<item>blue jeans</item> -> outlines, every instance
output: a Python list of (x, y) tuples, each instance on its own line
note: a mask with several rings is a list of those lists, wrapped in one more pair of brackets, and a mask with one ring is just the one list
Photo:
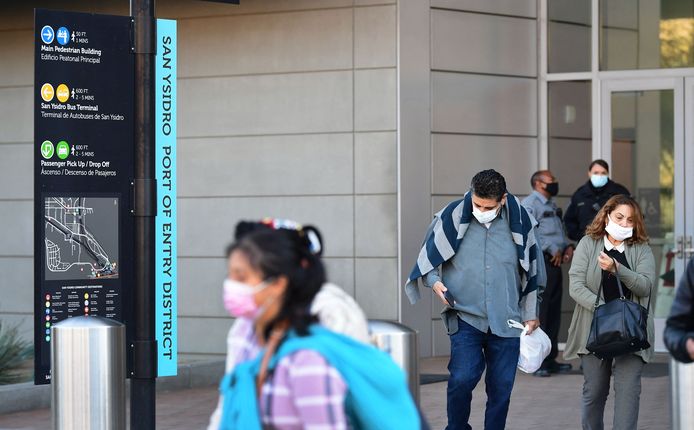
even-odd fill
[(499, 337), (490, 332), (484, 333), (459, 319), (459, 331), (450, 336), (451, 346), (451, 354), (448, 368), (450, 373), (447, 391), (447, 405), (448, 423), (447, 430), (472, 430), (468, 423), (471, 409), (472, 393), (486, 367), (487, 371), (485, 378), (487, 398), (484, 429), (489, 430), (504, 430), (519, 356), (520, 339)]

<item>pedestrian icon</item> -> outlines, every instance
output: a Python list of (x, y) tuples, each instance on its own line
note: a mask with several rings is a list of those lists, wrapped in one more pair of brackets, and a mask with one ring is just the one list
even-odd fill
[(55, 34), (54, 35), (54, 30), (49, 26), (47, 25), (42, 28), (41, 33), (41, 38), (44, 44), (50, 44), (53, 42)]
[(68, 44), (70, 40), (70, 33), (66, 27), (60, 27), (57, 32), (56, 37), (58, 41), (59, 44), (64, 46)]
[(56, 146), (57, 156), (62, 160), (66, 159), (68, 156), (70, 152), (70, 148), (67, 142), (65, 141), (60, 141)]
[(49, 83), (45, 83), (41, 88), (41, 95), (42, 99), (46, 102), (50, 102), (53, 98), (55, 93), (53, 86)]
[(47, 140), (42, 143), (42, 144), (40, 149), (42, 157), (45, 159), (49, 159), (53, 156), (54, 152), (54, 148), (53, 143)]

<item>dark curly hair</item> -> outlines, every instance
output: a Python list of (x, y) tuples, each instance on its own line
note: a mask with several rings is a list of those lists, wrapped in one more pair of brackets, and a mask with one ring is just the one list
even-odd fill
[(501, 174), (493, 169), (488, 169), (478, 173), (472, 178), (471, 185), (471, 189), (474, 195), (483, 199), (495, 199), (498, 203), (507, 192), (505, 179)]
[(628, 245), (647, 243), (649, 240), (642, 211), (637, 201), (629, 196), (620, 194), (614, 196), (609, 199), (596, 215), (592, 223), (586, 229), (586, 235), (595, 240), (600, 240), (607, 234), (605, 228), (608, 222), (608, 217), (618, 206), (622, 205), (631, 206), (633, 213), (633, 235), (625, 241)]

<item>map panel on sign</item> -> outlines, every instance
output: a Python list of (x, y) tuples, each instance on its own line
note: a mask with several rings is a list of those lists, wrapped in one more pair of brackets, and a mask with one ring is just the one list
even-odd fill
[(59, 280), (112, 279), (118, 278), (119, 199), (111, 197), (47, 197), (45, 201), (44, 215), (45, 229), (45, 277), (46, 281)]

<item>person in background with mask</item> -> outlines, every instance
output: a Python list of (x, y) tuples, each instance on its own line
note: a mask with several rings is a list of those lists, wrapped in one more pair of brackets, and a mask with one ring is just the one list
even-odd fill
[[(613, 430), (630, 430), (637, 429), (641, 388), (641, 378), (643, 367), (654, 355), (654, 325), (651, 308), (647, 323), (648, 340), (651, 348), (611, 359), (601, 360), (589, 352), (586, 347), (593, 318), (596, 299), (602, 284), (602, 295), (599, 299), (600, 304), (615, 300), (631, 300), (646, 308), (655, 285), (655, 260), (649, 244), (642, 212), (637, 202), (629, 196), (618, 195), (609, 199), (596, 216), (576, 248), (570, 270), (570, 295), (576, 302), (564, 354), (565, 359), (580, 358), (584, 376), (582, 396), (582, 428), (588, 430), (600, 430), (604, 428), (603, 416), (612, 376), (615, 396)], [(623, 285), (624, 297), (620, 296), (617, 276)]]
[(609, 179), (609, 166), (607, 162), (601, 159), (591, 162), (588, 172), (589, 180), (575, 191), (572, 197), (564, 218), (567, 234), (570, 239), (577, 242), (584, 236), (587, 226), (590, 225), (598, 212), (607, 201), (613, 196), (620, 194), (629, 196), (630, 192), (623, 186)]
[(551, 340), (552, 348), (542, 365), (533, 375), (547, 377), (554, 373), (561, 373), (568, 372), (572, 367), (570, 363), (557, 363), (558, 349), (557, 343), (561, 319), (562, 289), (563, 284), (561, 264), (570, 262), (573, 255), (574, 248), (568, 243), (562, 222), (561, 210), (556, 205), (553, 199), (558, 193), (559, 185), (555, 178), (549, 170), (542, 170), (534, 173), (531, 178), (532, 193), (522, 201), (523, 207), (538, 221), (537, 234), (543, 254), (547, 276), (547, 284), (542, 296), (539, 315), (541, 326)]
[[(369, 343), (368, 323), (363, 311), (353, 298), (337, 285), (330, 283), (325, 283), (318, 292), (311, 305), (311, 313), (317, 316), (320, 323), (330, 330), (347, 335), (361, 342)], [(225, 373), (231, 373), (237, 363), (243, 362), (256, 357), (261, 348), (257, 341), (253, 328), (253, 319), (244, 315), (251, 313), (255, 307), (249, 300), (245, 305), (242, 297), (237, 297), (232, 294), (226, 294), (225, 306), (230, 314), (236, 317), (227, 335), (227, 351)], [(258, 222), (250, 221), (243, 221), (237, 224), (233, 240), (238, 241), (248, 234), (257, 230), (297, 229), (299, 225), (289, 220), (271, 219), (266, 219)], [(313, 252), (316, 256), (320, 257), (323, 251), (323, 240), (318, 231), (307, 227), (307, 236)], [(220, 396), (217, 407), (211, 416), (207, 430), (219, 430), (224, 396)], [(231, 252), (227, 249), (227, 255)]]
[(485, 416), (485, 430), (504, 429), (520, 351), (520, 331), (509, 327), (508, 320), (523, 321), (530, 333), (538, 327), (538, 298), (545, 279), (543, 259), (538, 249), (535, 228), (536, 223), (517, 198), (507, 192), (505, 178), (499, 173), (492, 169), (479, 172), (472, 178), (471, 189), (463, 199), (451, 202), (436, 215), (428, 230), (417, 261), (404, 288), (412, 304), (419, 299), (418, 279), (422, 280), (445, 306), (442, 315), (451, 343), (447, 397), (448, 430), (471, 429), (469, 421), (473, 391), (486, 368), (485, 378), (487, 397)]

